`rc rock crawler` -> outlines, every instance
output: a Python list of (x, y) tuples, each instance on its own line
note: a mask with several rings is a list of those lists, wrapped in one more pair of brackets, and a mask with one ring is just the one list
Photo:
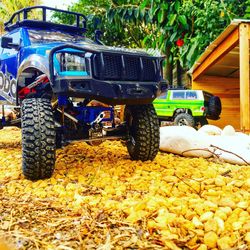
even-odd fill
[[(93, 41), (85, 37), (87, 19), (83, 14), (41, 6), (35, 6), (16, 11), (5, 25), (6, 33), (1, 39), (0, 70), (0, 102), (3, 108), (3, 113), (0, 122), (1, 127), (14, 125), (22, 127), (22, 149), (23, 159), (22, 166), (25, 177), (32, 180), (49, 178), (53, 173), (56, 158), (55, 153), (56, 147), (60, 147), (64, 141), (81, 140), (96, 145), (106, 139), (120, 139), (126, 142), (129, 154), (132, 159), (145, 161), (154, 159), (158, 151), (159, 145), (159, 122), (152, 102), (165, 84), (162, 77), (162, 65), (163, 57), (156, 57), (142, 51), (111, 47), (102, 45), (98, 37)], [(74, 25), (69, 25), (54, 23), (46, 19), (48, 11), (64, 13), (74, 17)], [(118, 123), (115, 116), (115, 105), (125, 105), (124, 120)], [(12, 105), (15, 113), (15, 120), (4, 116), (4, 105)], [(29, 18), (34, 10), (41, 15), (41, 20), (33, 20)], [(100, 105), (92, 105), (94, 101)]]

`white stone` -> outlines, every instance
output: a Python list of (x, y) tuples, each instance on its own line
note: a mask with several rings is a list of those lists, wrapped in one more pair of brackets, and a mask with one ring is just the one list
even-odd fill
[(221, 135), (222, 130), (218, 127), (213, 125), (205, 125), (201, 127), (198, 131), (200, 133), (206, 134), (209, 135)]
[(221, 133), (222, 136), (226, 136), (224, 135), (229, 136), (234, 136), (236, 132), (235, 131), (234, 127), (230, 125), (226, 125), (228, 126), (225, 126)]

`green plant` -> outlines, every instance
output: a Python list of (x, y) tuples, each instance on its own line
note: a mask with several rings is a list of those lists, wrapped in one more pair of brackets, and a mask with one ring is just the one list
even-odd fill
[(126, 1), (132, 4), (125, 4), (116, 6), (109, 9), (107, 13), (109, 20), (116, 24), (121, 26), (124, 22), (135, 23), (139, 22), (143, 26), (147, 26), (149, 33), (144, 35), (143, 44), (146, 47), (152, 47), (160, 49), (164, 53), (168, 53), (168, 63), (174, 63), (179, 60), (182, 67), (186, 69), (190, 68), (198, 57), (208, 45), (230, 22), (233, 18), (241, 16), (248, 16), (250, 12), (250, 1), (236, 0), (230, 0), (226, 1), (220, 0), (208, 0), (204, 1), (198, 0), (177, 0), (173, 1), (153, 0), (146, 0), (142, 1)]

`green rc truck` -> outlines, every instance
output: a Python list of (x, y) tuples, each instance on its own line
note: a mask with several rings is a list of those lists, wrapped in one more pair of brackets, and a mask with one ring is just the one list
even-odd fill
[(205, 91), (199, 90), (173, 89), (170, 89), (156, 99), (155, 99), (153, 103), (160, 121), (167, 121), (172, 122), (176, 125), (181, 126), (186, 126), (184, 125), (195, 127), (199, 125), (203, 126), (208, 123), (207, 119), (218, 120), (221, 113), (221, 103), (220, 98), (209, 93)]
[[(6, 34), (1, 37), (0, 68), (0, 102), (3, 106), (2, 118), (0, 120), (0, 128), (14, 125), (22, 128), (22, 166), (24, 177), (33, 180), (50, 178), (54, 171), (56, 147), (60, 147), (63, 141), (82, 140), (94, 145), (108, 139), (125, 140), (130, 157), (134, 160), (153, 160), (157, 154), (159, 147), (159, 125), (157, 116), (152, 102), (161, 91), (162, 86), (166, 84), (162, 77), (162, 62), (164, 57), (152, 56), (144, 51), (134, 50), (105, 46), (101, 43), (97, 30), (95, 34), (95, 42), (85, 37), (87, 20), (85, 16), (79, 13), (51, 8), (43, 6), (35, 6), (16, 11), (5, 25)], [(54, 11), (64, 13), (76, 20), (73, 25), (69, 25), (51, 22), (46, 15)], [(126, 105), (124, 122), (116, 125), (115, 118), (115, 105)], [(15, 111), (15, 118), (11, 119), (4, 115), (4, 105), (12, 105)], [(33, 10), (41, 14), (41, 19), (34, 20), (30, 18)], [(98, 106), (89, 105), (95, 100), (103, 104)]]

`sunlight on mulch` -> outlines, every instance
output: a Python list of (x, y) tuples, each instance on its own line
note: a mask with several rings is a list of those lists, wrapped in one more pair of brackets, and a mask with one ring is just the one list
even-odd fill
[(57, 161), (54, 175), (51, 179), (34, 182), (24, 179), (21, 172), (21, 153), (20, 130), (15, 128), (8, 128), (0, 131), (0, 238), (11, 244), (10, 249), (141, 249), (191, 249), (195, 250), (218, 249), (250, 249), (250, 166), (238, 166), (197, 158), (186, 158), (164, 153), (159, 153), (154, 162), (131, 161), (125, 147), (119, 142), (105, 142), (99, 146), (92, 147), (83, 142), (73, 143), (64, 148), (57, 151)]

